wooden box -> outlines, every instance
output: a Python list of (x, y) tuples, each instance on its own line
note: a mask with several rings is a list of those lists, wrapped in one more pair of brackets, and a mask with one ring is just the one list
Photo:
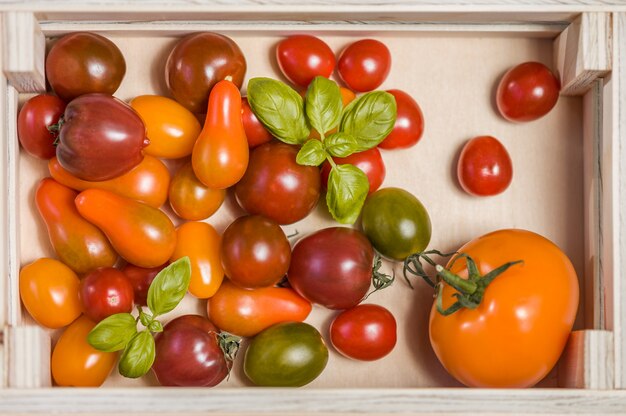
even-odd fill
[[(266, 2), (243, 0), (234, 4), (214, 0), (125, 2), (121, 1), (0, 2), (1, 24), (0, 97), (1, 192), (0, 297), (0, 413), (83, 413), (174, 412), (223, 414), (392, 413), (626, 413), (626, 263), (626, 178), (626, 4), (622, 1), (531, 0), (523, 2), (491, 0), (467, 4), (462, 1), (331, 2), (326, 0)], [(292, 33), (311, 33), (323, 38), (336, 52), (356, 38), (373, 37), (386, 42), (392, 54), (392, 72), (381, 88), (401, 88), (415, 97), (424, 111), (426, 130), (421, 142), (409, 150), (383, 153), (388, 175), (384, 185), (404, 187), (419, 197), (430, 212), (434, 230), (430, 248), (455, 249), (470, 238), (498, 228), (517, 227), (536, 231), (555, 241), (572, 259), (581, 283), (581, 303), (575, 327), (558, 367), (535, 388), (522, 390), (471, 389), (461, 387), (438, 363), (429, 345), (427, 329), (432, 292), (419, 283), (413, 292), (400, 279), (389, 289), (367, 300), (391, 308), (399, 323), (399, 342), (393, 354), (376, 363), (353, 362), (332, 351), (329, 365), (321, 377), (302, 389), (263, 389), (248, 386), (238, 363), (230, 380), (213, 389), (177, 389), (156, 387), (152, 376), (132, 381), (113, 375), (99, 390), (51, 387), (49, 364), (51, 341), (59, 335), (36, 326), (20, 304), (18, 285), (19, 267), (39, 257), (54, 255), (33, 203), (34, 186), (47, 172), (46, 163), (21, 153), (15, 131), (19, 105), (28, 95), (45, 90), (44, 61), (47, 40), (72, 31), (94, 31), (112, 39), (126, 56), (127, 74), (116, 96), (126, 100), (141, 94), (166, 94), (163, 72), (165, 58), (179, 37), (193, 31), (214, 31), (228, 35), (240, 45), (248, 62), (247, 80), (253, 76), (279, 76), (272, 52), (277, 40)], [(511, 65), (535, 59), (553, 67), (562, 81), (562, 94), (553, 112), (538, 121), (524, 124), (508, 123), (497, 114), (493, 100), (498, 79)], [(500, 138), (512, 156), (515, 174), (512, 186), (500, 196), (484, 199), (467, 197), (457, 185), (453, 168), (461, 145), (470, 138), (484, 133)], [(304, 233), (332, 224), (322, 202), (310, 217), (284, 229)], [(233, 201), (208, 220), (221, 232), (240, 212)], [(325, 334), (333, 312), (316, 308), (309, 320)], [(203, 312), (204, 304), (190, 298), (184, 302), (183, 311)], [(401, 272), (400, 264), (385, 263), (385, 270)]]

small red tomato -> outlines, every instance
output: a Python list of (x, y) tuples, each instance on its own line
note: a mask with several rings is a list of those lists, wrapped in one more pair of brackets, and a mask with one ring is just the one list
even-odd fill
[(382, 84), (389, 74), (391, 63), (391, 55), (387, 47), (382, 43), (376, 40), (370, 39), (364, 39), (354, 42), (341, 52), (338, 62), (338, 71), (340, 77), (350, 89), (359, 92), (364, 92), (374, 90)]
[(131, 283), (124, 273), (114, 268), (100, 268), (90, 273), (85, 277), (81, 281), (79, 293), (84, 313), (88, 317), (93, 321), (98, 322), (107, 317), (114, 314), (127, 312), (131, 312), (134, 298), (133, 287)]
[(276, 50), (277, 60), (280, 68), (284, 75), (293, 83), (302, 87), (307, 87), (312, 80), (317, 76), (322, 76), (328, 78), (333, 72), (335, 65), (335, 57), (333, 52), (327, 44), (318, 38), (310, 35), (293, 35), (279, 42)]
[(508, 187), (511, 182), (513, 173), (512, 162), (508, 153), (504, 146), (495, 138), (490, 136), (479, 136), (467, 142), (463, 148), (460, 155), (457, 168), (458, 179), (463, 189), (471, 195), (480, 196), (490, 196), (498, 194), (502, 192)]
[(500, 81), (497, 91), (497, 106), (501, 115), (509, 121), (522, 122), (535, 120), (544, 116), (555, 106), (558, 99), (560, 88), (560, 82), (546, 66), (537, 62), (527, 62), (516, 66), (508, 71)]
[(377, 360), (389, 354), (395, 346), (397, 339), (397, 326), (394, 316), (384, 307), (371, 304), (362, 304), (340, 313), (332, 322), (330, 328), (330, 337), (332, 345), (342, 354), (350, 358), (367, 361)]
[[(356, 153), (344, 158), (334, 157), (333, 159), (338, 165), (343, 164), (351, 164), (357, 167), (365, 173), (368, 178), (369, 184), (369, 194), (375, 192), (382, 184), (386, 175), (386, 170), (384, 162), (378, 149), (376, 147), (362, 152)], [(321, 183), (324, 190), (327, 185), (330, 172), (330, 165), (327, 161), (322, 165), (321, 172)]]
[(132, 285), (134, 294), (134, 302), (139, 305), (147, 305), (147, 295), (150, 285), (158, 273), (170, 263), (166, 263), (160, 266), (152, 268), (144, 268), (128, 263), (122, 269), (122, 271), (126, 276)]
[(391, 94), (395, 97), (397, 108), (397, 115), (394, 127), (390, 134), (377, 146), (384, 149), (408, 148), (416, 144), (422, 136), (424, 129), (424, 120), (422, 112), (417, 102), (407, 93), (400, 90), (388, 90), (387, 92)]
[(23, 106), (19, 113), (17, 131), (20, 143), (26, 152), (36, 157), (43, 159), (51, 159), (56, 153), (56, 148), (53, 143), (59, 134), (48, 130), (48, 127), (58, 123), (65, 110), (66, 103), (59, 98), (55, 96), (47, 94), (42, 94), (29, 99)]
[(247, 97), (242, 97), (242, 120), (249, 147), (253, 148), (264, 143), (269, 142), (272, 138), (271, 134), (263, 125), (252, 111), (248, 102)]

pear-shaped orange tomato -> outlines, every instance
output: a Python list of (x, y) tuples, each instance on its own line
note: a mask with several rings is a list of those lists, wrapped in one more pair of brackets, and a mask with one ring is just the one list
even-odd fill
[(75, 200), (76, 207), (82, 216), (102, 230), (110, 240), (112, 245), (123, 258), (134, 265), (147, 268), (160, 266), (168, 260), (173, 253), (176, 243), (176, 237), (174, 225), (167, 215), (158, 209), (143, 203), (117, 195), (108, 191), (97, 189), (89, 189), (80, 193)]
[(230, 81), (224, 80), (217, 83), (211, 90), (205, 124), (194, 146), (192, 154), (192, 165), (196, 177), (209, 188), (218, 189), (225, 189), (237, 183), (245, 173), (248, 164), (249, 154), (248, 143), (242, 121), (241, 110), (241, 96), (237, 87)]
[(39, 184), (36, 191), (36, 205), (40, 214), (46, 225), (52, 246), (59, 259), (77, 273), (81, 274), (86, 273), (100, 267), (110, 267), (114, 265), (118, 258), (117, 254), (104, 234), (95, 226), (80, 215), (74, 203), (77, 193), (71, 189), (57, 182), (51, 178), (45, 178)]

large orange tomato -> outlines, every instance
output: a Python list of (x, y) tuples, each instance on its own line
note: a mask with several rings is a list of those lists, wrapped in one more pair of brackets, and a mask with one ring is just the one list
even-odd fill
[[(480, 277), (468, 278), (468, 261), (461, 257), (447, 264), (451, 273), (440, 271), (446, 281), (457, 280), (456, 285), (467, 292), (477, 290), (466, 299), (480, 304), (474, 309), (464, 307), (446, 316), (439, 311), (436, 300), (431, 311), (429, 329), (431, 343), (438, 358), (449, 373), (461, 382), (469, 386), (510, 388), (527, 387), (534, 385), (549, 373), (559, 359), (572, 328), (578, 307), (579, 293), (577, 275), (568, 257), (552, 242), (533, 232), (509, 229), (496, 231), (471, 241), (459, 249), (459, 253), (466, 253), (474, 260)], [(441, 310), (449, 309), (458, 299), (452, 296), (458, 292), (447, 283), (442, 283)], [(482, 284), (489, 280), (485, 275), (505, 264), (519, 260), (522, 262), (507, 267), (484, 288)]]

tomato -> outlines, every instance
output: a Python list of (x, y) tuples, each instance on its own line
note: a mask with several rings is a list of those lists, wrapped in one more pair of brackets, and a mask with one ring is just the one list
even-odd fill
[(225, 273), (235, 284), (245, 288), (254, 288), (274, 285), (286, 274), (289, 267), (291, 252), (290, 244), (282, 229), (276, 222), (261, 216), (241, 216), (228, 226), (223, 235), (221, 247), (221, 258)]
[(134, 302), (139, 305), (147, 305), (147, 294), (150, 286), (156, 275), (168, 265), (168, 263), (163, 264), (163, 265), (151, 268), (144, 268), (131, 264), (126, 264), (121, 270), (126, 276), (132, 285), (134, 294)]
[[(448, 372), (458, 380), (468, 386), (511, 388), (529, 387), (535, 384), (548, 374), (557, 362), (568, 339), (577, 312), (579, 296), (578, 280), (574, 268), (565, 254), (554, 244), (540, 235), (525, 230), (499, 230), (473, 240), (457, 250), (472, 257), (476, 263), (479, 272), (483, 275), (506, 263), (519, 260), (524, 263), (512, 266), (497, 277), (484, 289), (484, 296), (475, 309), (462, 308), (447, 317), (438, 312), (435, 303), (430, 313), (429, 332), (431, 343), (437, 356)], [(460, 259), (448, 265), (449, 271), (467, 280), (466, 259)], [(455, 290), (445, 282), (442, 293), (443, 309), (450, 307), (456, 300), (453, 296)]]
[(226, 280), (222, 284), (216, 294), (208, 301), (207, 310), (209, 318), (224, 331), (241, 336), (250, 337), (277, 323), (295, 321), (301, 322), (307, 318), (312, 308), (311, 303), (289, 288), (277, 287), (268, 287), (251, 290), (242, 288)]
[(290, 224), (300, 220), (307, 216), (316, 205), (320, 195), (320, 175), (317, 167), (299, 165), (295, 160), (299, 147), (276, 141), (271, 141), (256, 148), (251, 152), (249, 164), (245, 174), (235, 187), (235, 193), (237, 200), (243, 209), (251, 214), (259, 214), (271, 219), (280, 224)]
[(400, 90), (394, 89), (386, 91), (393, 95), (396, 101), (397, 109), (397, 115), (393, 130), (377, 147), (384, 149), (408, 148), (416, 144), (422, 136), (424, 129), (424, 119), (421, 109), (416, 101), (408, 94)]
[(54, 142), (58, 135), (56, 132), (49, 131), (48, 127), (58, 123), (65, 110), (66, 103), (57, 97), (49, 94), (40, 94), (28, 100), (22, 107), (18, 116), (17, 132), (20, 143), (26, 152), (33, 156), (43, 159), (49, 159), (56, 154), (56, 148)]
[(180, 158), (191, 154), (194, 144), (201, 131), (201, 126), (195, 115), (177, 102), (165, 97), (154, 95), (142, 95), (131, 100), (129, 104), (141, 117), (145, 125), (150, 143), (144, 150), (145, 154), (161, 158)]
[(223, 281), (224, 275), (224, 271), (220, 259), (220, 251), (221, 237), (218, 233), (210, 224), (202, 222), (188, 222), (179, 226), (176, 231), (176, 247), (170, 259), (172, 262), (186, 256), (190, 259), (192, 272), (189, 287), (189, 292), (196, 297), (203, 299), (212, 297), (217, 291)]
[(382, 42), (372, 39), (362, 39), (351, 44), (342, 51), (339, 57), (337, 66), (339, 75), (343, 82), (351, 89), (358, 92), (364, 92), (373, 90), (380, 86), (387, 77), (390, 70), (391, 62), (391, 55), (388, 49)]
[(142, 150), (149, 142), (145, 135), (145, 127), (139, 115), (122, 101), (104, 94), (87, 94), (73, 100), (67, 105), (56, 151), (57, 158), (62, 167), (78, 178), (89, 181), (101, 181), (110, 179), (128, 172), (143, 160)]
[(350, 228), (340, 227), (333, 227), (320, 230), (298, 241), (293, 250), (291, 264), (288, 273), (288, 280), (292, 288), (309, 301), (319, 304), (331, 309), (346, 309), (357, 305), (364, 297), (369, 289), (372, 278), (372, 268), (374, 257), (374, 251), (371, 244), (361, 232)]
[(165, 79), (169, 90), (173, 98), (193, 113), (202, 113), (206, 111), (209, 94), (215, 84), (223, 79), (230, 79), (240, 90), (246, 71), (246, 61), (237, 44), (228, 37), (216, 33), (202, 32), (188, 35), (178, 42), (168, 57), (165, 70)]
[(496, 100), (498, 109), (501, 115), (509, 121), (518, 122), (525, 122), (535, 120), (544, 116), (556, 105), (560, 90), (560, 83), (556, 76), (544, 65), (538, 62), (527, 62), (518, 65), (507, 71), (499, 83)]
[(37, 323), (48, 328), (56, 329), (66, 326), (76, 319), (81, 313), (81, 307), (79, 299), (79, 278), (71, 269), (64, 264), (54, 259), (42, 258), (23, 267), (20, 272), (19, 283), (20, 297), (25, 308)]
[(501, 193), (507, 189), (512, 180), (513, 171), (511, 159), (506, 149), (496, 138), (489, 136), (479, 136), (468, 141), (464, 146), (458, 161), (457, 170), (457, 174), (459, 182), (462, 188), (471, 195), (482, 196), (491, 196)]
[[(334, 157), (333, 158), (337, 165), (344, 164), (351, 164), (362, 170), (367, 176), (369, 183), (369, 194), (375, 192), (382, 184), (386, 175), (386, 170), (385, 165), (379, 150), (376, 147), (362, 152), (352, 154), (346, 158)], [(331, 169), (330, 165), (327, 161), (323, 163), (321, 170), (321, 183), (323, 188), (327, 188), (328, 179)]]
[(54, 347), (51, 359), (51, 372), (54, 380), (59, 386), (70, 387), (97, 387), (103, 384), (116, 363), (118, 354), (99, 351), (93, 348), (87, 341), (87, 337), (90, 331), (95, 327), (96, 323), (83, 315), (77, 319), (68, 327), (64, 331)]
[(267, 130), (252, 111), (250, 106), (246, 97), (242, 97), (242, 101), (241, 105), (242, 109), (242, 121), (249, 147), (252, 148), (256, 147), (264, 143), (271, 141), (272, 137), (271, 133)]
[(54, 43), (47, 56), (45, 64), (46, 79), (56, 94), (65, 101), (69, 101), (81, 95), (92, 93), (103, 93), (111, 95), (117, 90), (125, 74), (126, 66), (122, 53), (112, 41), (95, 33), (78, 32), (65, 35)]
[(315, 36), (301, 34), (299, 35), (294, 35), (280, 41), (277, 46), (276, 51), (277, 62), (283, 74), (293, 83), (301, 87), (307, 87), (312, 80), (317, 76), (322, 76), (328, 78), (333, 73), (335, 66), (335, 57), (333, 52), (327, 44)]
[(226, 194), (226, 189), (212, 189), (203, 184), (194, 174), (191, 162), (187, 162), (176, 173), (172, 179), (169, 190), (169, 203), (176, 215), (186, 220), (194, 221), (206, 219), (215, 213), (221, 206), (224, 201)]
[(362, 304), (342, 312), (334, 318), (330, 326), (330, 339), (333, 346), (342, 354), (350, 358), (367, 361), (377, 360), (389, 354), (395, 346), (397, 339), (397, 326), (394, 316), (384, 307), (371, 304)]
[(265, 330), (256, 336), (250, 343), (246, 351), (244, 359), (244, 371), (247, 377), (255, 384), (261, 386), (284, 387), (299, 387), (310, 383), (322, 373), (328, 361), (328, 350), (319, 332), (313, 327), (305, 323), (292, 322), (277, 324)]
[(124, 273), (114, 268), (100, 268), (90, 273), (81, 280), (79, 293), (82, 306), (85, 316), (94, 321), (98, 322), (111, 315), (118, 313), (131, 313), (134, 300), (133, 286)]
[(362, 210), (361, 222), (363, 231), (376, 250), (384, 256), (397, 260), (403, 260), (411, 254), (422, 251), (427, 247), (431, 237), (431, 223), (428, 213), (425, 208), (415, 196), (405, 190), (397, 188), (383, 188), (372, 194), (366, 201)]

